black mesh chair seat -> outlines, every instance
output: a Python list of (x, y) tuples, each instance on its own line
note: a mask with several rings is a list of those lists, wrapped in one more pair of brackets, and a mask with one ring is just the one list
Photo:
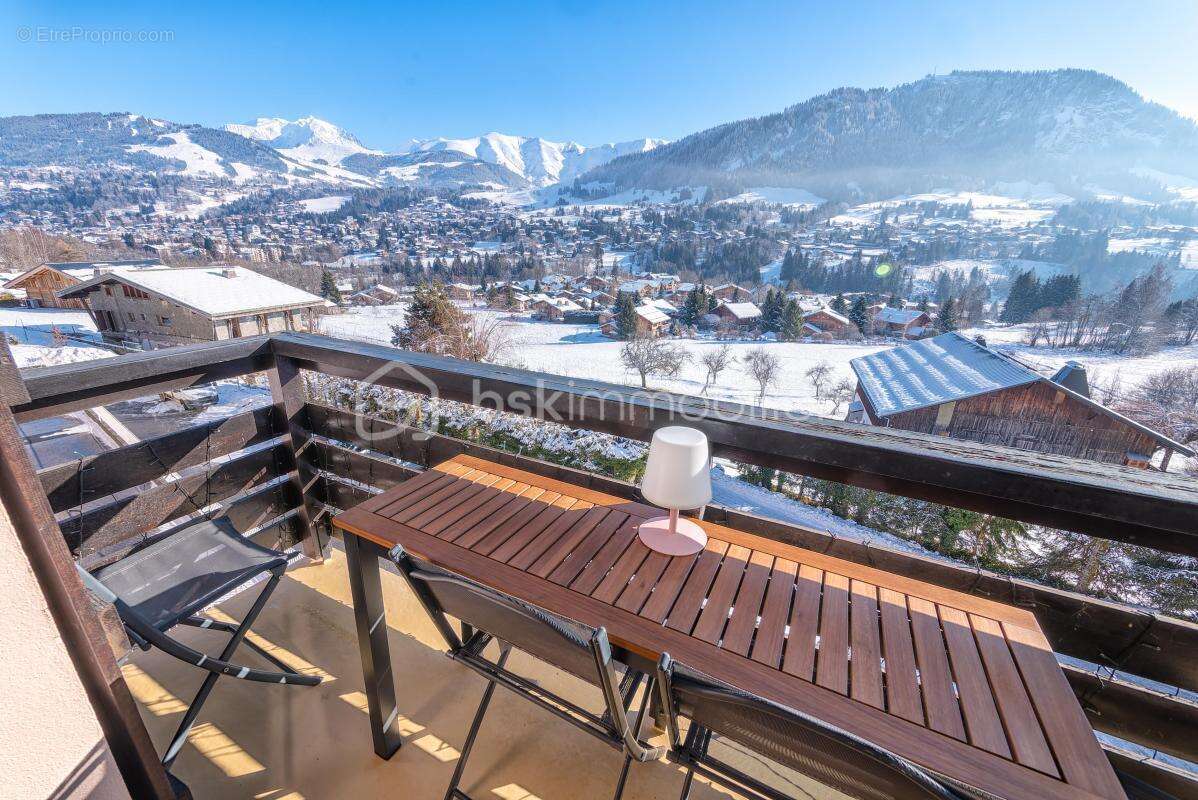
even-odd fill
[[(288, 559), (283, 553), (261, 546), (242, 536), (225, 517), (195, 522), (180, 530), (153, 541), (115, 563), (90, 572), (76, 565), (84, 584), (95, 594), (113, 604), (132, 640), (144, 649), (153, 647), (208, 672), (164, 754), (162, 764), (170, 768), (217, 679), (221, 676), (262, 683), (313, 686), (322, 682), (319, 676), (301, 674), (263, 647), (245, 637), (286, 570)], [(235, 589), (264, 573), (270, 576), (241, 622), (236, 624), (201, 616), (200, 612)], [(177, 625), (205, 628), (231, 635), (218, 656), (202, 653), (167, 633)], [(230, 660), (242, 642), (279, 670), (269, 671), (236, 663)]]
[(153, 627), (165, 631), (258, 574), (287, 565), (287, 558), (280, 553), (262, 546), (240, 535), (225, 518), (198, 523), (157, 541), (94, 573), (101, 583)]

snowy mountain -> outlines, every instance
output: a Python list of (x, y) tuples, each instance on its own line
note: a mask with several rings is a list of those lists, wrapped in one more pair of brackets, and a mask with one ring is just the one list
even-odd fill
[(1198, 177), (1198, 127), (1194, 122), (1143, 98), (1122, 82), (1094, 71), (1058, 70), (1031, 72), (955, 72), (888, 89), (841, 88), (767, 116), (720, 125), (647, 152), (620, 158), (588, 172), (581, 181), (615, 191), (633, 188), (662, 189), (684, 186), (710, 186), (723, 197), (754, 186), (800, 187), (832, 199), (895, 196), (940, 188), (981, 189), (999, 182), (1045, 182), (1070, 195), (1120, 193), (1152, 199), (1169, 199), (1161, 184), (1146, 177), (1154, 172)]
[(227, 178), (237, 180), (273, 173), (304, 172), (297, 165), (289, 164), (272, 148), (227, 131), (195, 125), (187, 125), (125, 113), (80, 113), (5, 117), (0, 119), (0, 166), (47, 167), (89, 167), (112, 165), (176, 173), (193, 177)]
[(493, 132), (476, 137), (464, 139), (439, 138), (414, 141), (408, 149), (407, 153), (457, 153), (472, 159), (502, 167), (521, 177), (534, 187), (543, 187), (569, 181), (589, 170), (602, 165), (620, 156), (651, 151), (667, 140), (646, 138), (625, 142), (588, 147), (574, 142), (555, 142), (536, 137), (523, 137)]
[(358, 154), (383, 154), (365, 147), (355, 136), (336, 125), (312, 116), (290, 121), (280, 118), (258, 118), (254, 122), (242, 124), (225, 124), (225, 130), (268, 145), (284, 155), (299, 161), (336, 165), (349, 155)]

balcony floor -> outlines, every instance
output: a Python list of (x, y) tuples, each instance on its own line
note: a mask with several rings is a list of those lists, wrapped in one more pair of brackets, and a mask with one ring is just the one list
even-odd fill
[[(435, 630), (397, 573), (384, 571), (382, 578), (405, 744), (389, 762), (372, 754), (344, 553), (335, 544), (325, 564), (295, 567), (280, 585), (251, 633), (295, 668), (328, 676), (318, 688), (284, 687), (221, 679), (173, 768), (197, 798), (257, 798), (264, 800), (404, 798), (438, 800), (442, 798), (485, 682), (473, 673), (443, 657)], [(610, 799), (622, 760), (618, 753), (500, 687), (485, 720), (462, 785), (477, 800)], [(137, 651), (123, 669), (157, 748), (161, 753), (203, 676), (199, 671), (154, 651)], [(632, 767), (625, 798), (677, 798), (684, 777), (677, 767), (661, 762)], [(844, 797), (803, 777), (761, 763), (751, 754), (721, 754), (748, 772), (788, 784), (792, 795), (820, 800)], [(592, 707), (598, 693), (570, 677), (536, 665), (514, 653), (512, 665), (550, 687)], [(175, 635), (208, 652), (218, 651), (225, 636), (207, 631), (179, 628)], [(223, 602), (211, 615), (241, 617), (257, 592), (253, 590)], [(729, 791), (697, 781), (691, 796), (697, 800), (729, 797)], [(253, 665), (262, 660), (243, 647), (237, 659)]]

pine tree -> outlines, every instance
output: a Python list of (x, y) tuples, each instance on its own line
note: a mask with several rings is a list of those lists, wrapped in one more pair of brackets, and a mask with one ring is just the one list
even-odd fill
[(778, 332), (781, 326), (783, 314), (785, 310), (785, 300), (782, 294), (771, 288), (768, 292), (762, 306), (762, 314), (761, 327), (764, 332)]
[(830, 304), (832, 310), (842, 315), (846, 314), (848, 311), (848, 305), (846, 300), (842, 294), (837, 294)]
[(339, 304), (344, 301), (342, 296), (331, 273), (326, 269), (322, 271), (320, 289), (321, 296), (334, 303)]
[(945, 333), (956, 330), (959, 324), (959, 320), (957, 306), (957, 302), (955, 298), (949, 297), (944, 302), (939, 311), (935, 320), (935, 326), (938, 332)]
[(635, 304), (631, 293), (621, 292), (617, 301), (616, 314), (617, 331), (619, 338), (626, 340), (635, 339), (637, 317)]
[(848, 317), (856, 326), (862, 334), (866, 333), (869, 322), (866, 302), (864, 295), (859, 295), (855, 299), (851, 308), (848, 313)]
[(796, 341), (802, 337), (803, 321), (802, 311), (797, 301), (791, 299), (786, 303), (782, 318), (779, 336), (783, 341)]
[(999, 319), (1000, 322), (1013, 324), (1027, 321), (1036, 310), (1041, 307), (1041, 286), (1033, 270), (1028, 270), (1019, 274), (1013, 282)]

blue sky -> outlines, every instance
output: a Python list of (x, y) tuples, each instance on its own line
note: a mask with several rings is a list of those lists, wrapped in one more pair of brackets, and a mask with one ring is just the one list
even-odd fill
[[(352, 3), (259, 0), (119, 3), (6, 0), (0, 18), (0, 115), (92, 110), (123, 111), (211, 125), (263, 116), (295, 117), (312, 114), (344, 126), (373, 148), (394, 148), (413, 137), (476, 135), (491, 130), (592, 143), (648, 136), (677, 137), (725, 121), (768, 113), (838, 86), (890, 86), (951, 69), (1088, 67), (1110, 73), (1151, 98), (1198, 119), (1198, 69), (1194, 65), (1198, 2), (1112, 2), (1097, 0), (973, 2), (661, 3), (554, 2)], [(80, 41), (109, 31), (169, 39), (155, 42)], [(66, 41), (46, 41), (65, 28)]]

